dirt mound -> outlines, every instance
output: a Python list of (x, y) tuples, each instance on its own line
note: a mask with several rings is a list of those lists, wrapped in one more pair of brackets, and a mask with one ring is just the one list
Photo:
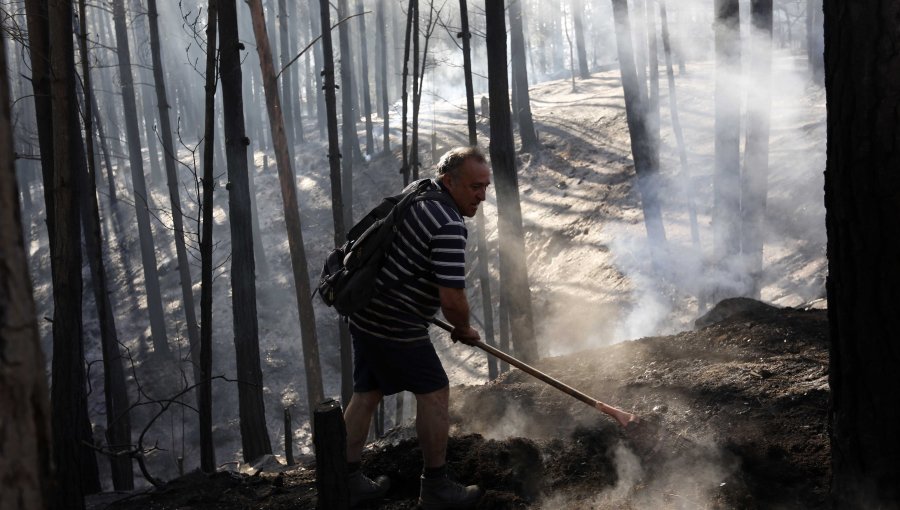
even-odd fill
[[(454, 477), (464, 483), (476, 483), (488, 490), (478, 508), (503, 509), (534, 508), (816, 508), (826, 505), (829, 458), (827, 435), (827, 320), (824, 311), (750, 307), (705, 328), (672, 336), (647, 338), (568, 356), (542, 360), (537, 367), (602, 400), (623, 406), (656, 426), (654, 434), (635, 437), (601, 413), (514, 370), (489, 385), (454, 389), (452, 416), (454, 435), (449, 444), (448, 465)], [(314, 464), (308, 464), (282, 473), (190, 475), (168, 484), (165, 488), (115, 503), (111, 508), (313, 509), (316, 505)], [(389, 494), (370, 508), (405, 509), (415, 508), (422, 455), (414, 439), (384, 441), (364, 453), (364, 471), (388, 475), (393, 483)]]

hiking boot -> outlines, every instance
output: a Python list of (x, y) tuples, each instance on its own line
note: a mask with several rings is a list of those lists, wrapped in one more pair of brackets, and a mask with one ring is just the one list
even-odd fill
[(361, 503), (381, 498), (387, 493), (390, 485), (389, 479), (385, 476), (378, 476), (374, 481), (363, 474), (360, 469), (349, 474), (349, 484), (350, 506), (353, 507)]
[(476, 485), (465, 486), (449, 479), (445, 476), (436, 478), (427, 478), (421, 477), (419, 504), (422, 509), (427, 510), (465, 509), (473, 507), (483, 497), (483, 490)]

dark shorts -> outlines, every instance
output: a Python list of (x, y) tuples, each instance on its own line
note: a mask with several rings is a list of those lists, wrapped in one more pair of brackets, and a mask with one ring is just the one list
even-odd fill
[(449, 381), (441, 362), (430, 340), (403, 342), (385, 340), (369, 335), (350, 324), (350, 330), (353, 342), (354, 356), (354, 392), (360, 393), (379, 390), (386, 396), (404, 391), (409, 391), (416, 394), (426, 394), (448, 386)]

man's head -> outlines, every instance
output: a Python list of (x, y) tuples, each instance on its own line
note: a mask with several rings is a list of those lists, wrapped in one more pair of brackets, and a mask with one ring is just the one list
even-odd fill
[(438, 177), (447, 189), (454, 200), (461, 214), (467, 217), (473, 217), (476, 213), (479, 204), (485, 200), (486, 189), (491, 183), (491, 173), (484, 155), (475, 147), (460, 147), (451, 150), (443, 155), (437, 166)]

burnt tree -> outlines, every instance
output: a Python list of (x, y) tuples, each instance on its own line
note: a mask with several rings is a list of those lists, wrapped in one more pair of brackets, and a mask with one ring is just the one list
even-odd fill
[(185, 237), (179, 188), (180, 184), (177, 173), (176, 152), (169, 113), (170, 108), (161, 53), (157, 5), (155, 0), (147, 0), (150, 45), (159, 121), (159, 135), (161, 139), (166, 179), (170, 201), (170, 209), (178, 269), (190, 349), (194, 368), (193, 374), (196, 382), (199, 375), (197, 363), (199, 358), (199, 333), (192, 287), (193, 282), (185, 244)]
[[(328, 150), (335, 246), (341, 246), (345, 241), (345, 222), (341, 173), (341, 152), (338, 132), (336, 98), (336, 81), (335, 76), (332, 39), (330, 30), (324, 30), (322, 34), (323, 61), (324, 67), (322, 72), (328, 137)], [(348, 405), (353, 392), (351, 339), (347, 322), (338, 320), (341, 364), (341, 401)], [(328, 0), (320, 0), (320, 10), (321, 26), (326, 27), (331, 26)]]
[(212, 435), (212, 399), (211, 386), (212, 354), (212, 295), (213, 273), (212, 251), (213, 245), (213, 203), (215, 182), (214, 163), (214, 141), (215, 111), (214, 102), (217, 85), (217, 34), (218, 0), (209, 0), (207, 12), (207, 37), (205, 74), (203, 163), (200, 249), (201, 265), (201, 286), (200, 355), (199, 359), (200, 375), (198, 397), (201, 464), (201, 471), (208, 473), (216, 472), (215, 453)]
[(487, 28), (486, 36), (490, 106), (490, 157), (496, 184), (501, 263), (500, 268), (501, 290), (507, 300), (511, 334), (516, 341), (516, 351), (526, 362), (537, 359), (538, 353), (534, 330), (530, 290), (525, 257), (524, 234), (518, 185), (517, 170), (509, 105), (504, 1), (495, 1), (487, 3), (485, 11)]
[[(45, 371), (45, 362), (41, 346), (21, 224), (18, 189), (15, 177), (13, 139), (12, 135), (6, 58), (5, 37), (0, 37), (0, 387), (4, 389), (0, 403), (0, 446), (5, 460), (0, 463), (0, 493), (12, 502), (9, 508), (44, 509), (53, 498), (52, 487), (50, 408)], [(12, 463), (5, 459), (16, 459)]]
[[(476, 214), (478, 268), (479, 280), (481, 288), (484, 319), (485, 340), (488, 344), (495, 347), (493, 311), (490, 278), (488, 265), (489, 251), (487, 247), (485, 220), (483, 207), (479, 207)], [(473, 147), (477, 146), (477, 131), (475, 103), (471, 67), (471, 33), (469, 29), (467, 0), (459, 0), (460, 12), (461, 30), (457, 35), (462, 41), (464, 79), (466, 90), (468, 144)], [(488, 354), (488, 373), (490, 381), (498, 376), (496, 360)]]
[(584, 17), (584, 5), (583, 0), (574, 0), (572, 10), (576, 49), (578, 58), (579, 78), (586, 79), (590, 77), (587, 55), (585, 47), (584, 26), (583, 15)]
[[(357, 136), (356, 123), (358, 116), (354, 108), (354, 81), (352, 77), (353, 59), (350, 44), (349, 23), (340, 23), (339, 27), (340, 63), (341, 114), (341, 151), (342, 193), (345, 225), (353, 225), (353, 146)], [(347, 17), (347, 0), (337, 0), (337, 14), (339, 22)]]
[[(240, 423), (243, 455), (246, 463), (273, 452), (266, 426), (262, 372), (260, 364), (252, 219), (247, 160), (247, 147), (249, 140), (245, 133), (242, 93), (241, 50), (245, 46), (239, 41), (236, 0), (220, 0), (218, 7), (220, 42), (220, 70), (228, 182), (229, 220), (232, 243), (231, 272), (234, 337), (238, 383)], [(287, 79), (291, 73), (283, 73)]]
[(746, 138), (743, 166), (741, 173), (741, 215), (740, 219), (741, 251), (746, 267), (745, 293), (759, 300), (762, 282), (763, 233), (767, 198), (767, 187), (771, 99), (769, 91), (771, 87), (773, 9), (773, 0), (752, 0), (750, 5), (751, 13), (751, 40), (749, 48), (750, 69), (754, 69), (753, 76), (758, 82), (748, 90)]
[[(356, 0), (357, 7), (360, 47), (361, 74), (359, 81), (362, 85), (360, 91), (362, 98), (363, 113), (365, 118), (366, 142), (366, 155), (373, 155), (375, 152), (373, 130), (371, 96), (369, 80), (368, 50), (366, 32), (365, 15), (362, 15), (364, 11), (363, 0)], [(385, 29), (380, 30), (382, 38)]]
[(646, 231), (651, 244), (658, 247), (665, 243), (666, 238), (658, 192), (658, 179), (659, 169), (658, 150), (653, 146), (654, 139), (650, 134), (646, 116), (647, 102), (641, 91), (633, 54), (629, 15), (626, 0), (613, 0), (613, 8), (619, 65), (626, 110), (626, 118), (630, 133), (632, 155), (636, 173), (637, 187), (640, 192)]
[(98, 180), (94, 155), (92, 114), (93, 98), (88, 55), (86, 16), (86, 0), (79, 0), (80, 35), (79, 44), (82, 55), (82, 81), (84, 89), (84, 124), (87, 164), (80, 178), (81, 217), (84, 230), (85, 248), (91, 271), (91, 280), (100, 329), (104, 379), (104, 394), (106, 417), (106, 435), (109, 448), (112, 453), (109, 457), (112, 482), (115, 490), (130, 490), (134, 488), (132, 461), (129, 455), (116, 454), (132, 448), (129, 410), (130, 406), (123, 363), (118, 339), (103, 255), (101, 233), (101, 224), (96, 184)]
[[(716, 70), (715, 87), (715, 139), (713, 235), (714, 261), (720, 265), (725, 265), (740, 255), (740, 93), (736, 77), (740, 75), (740, 49), (739, 0), (715, 0), (715, 25)], [(712, 290), (712, 297), (714, 302), (741, 292), (736, 288), (731, 288), (727, 286)]]
[(521, 0), (512, 0), (509, 4), (510, 36), (510, 56), (513, 78), (517, 94), (517, 109), (514, 113), (517, 119), (523, 152), (531, 152), (539, 148), (539, 142), (535, 129), (530, 106), (530, 97), (528, 86), (525, 45), (523, 27)]
[[(272, 58), (261, 0), (248, 0), (265, 93), (268, 114), (272, 135), (281, 190), (299, 317), (304, 360), (304, 370), (306, 379), (308, 411), (311, 413), (317, 403), (321, 401), (324, 394), (314, 311), (311, 299), (312, 295), (295, 185), (295, 177), (284, 131), (284, 120), (282, 116)], [(330, 27), (328, 23), (323, 23), (322, 27)]]
[(895, 307), (900, 297), (900, 185), (897, 174), (900, 163), (900, 97), (897, 93), (900, 87), (897, 20), (900, 15), (900, 3), (870, 0), (852, 4), (836, 0), (826, 0), (824, 13), (827, 126), (827, 157), (825, 173), (825, 192), (828, 268), (827, 288), (830, 341), (829, 385), (831, 390), (830, 428), (832, 463), (831, 499), (834, 508), (896, 508), (900, 497), (900, 437), (895, 429), (900, 417), (900, 398), (896, 392), (897, 338), (900, 321)]
[(152, 235), (149, 210), (149, 199), (145, 180), (133, 76), (124, 0), (113, 0), (113, 12), (121, 92), (124, 108), (124, 112), (135, 207), (148, 309), (150, 321), (153, 346), (157, 353), (168, 356), (170, 352), (167, 342), (167, 338), (154, 242)]
[[(376, 96), (380, 98), (380, 113), (383, 123), (383, 153), (390, 154), (390, 115), (388, 87), (388, 70), (387, 59), (388, 61), (386, 30), (378, 30), (378, 56), (379, 76)], [(384, 14), (384, 7), (383, 2), (377, 2), (376, 26), (381, 27), (385, 27)]]

